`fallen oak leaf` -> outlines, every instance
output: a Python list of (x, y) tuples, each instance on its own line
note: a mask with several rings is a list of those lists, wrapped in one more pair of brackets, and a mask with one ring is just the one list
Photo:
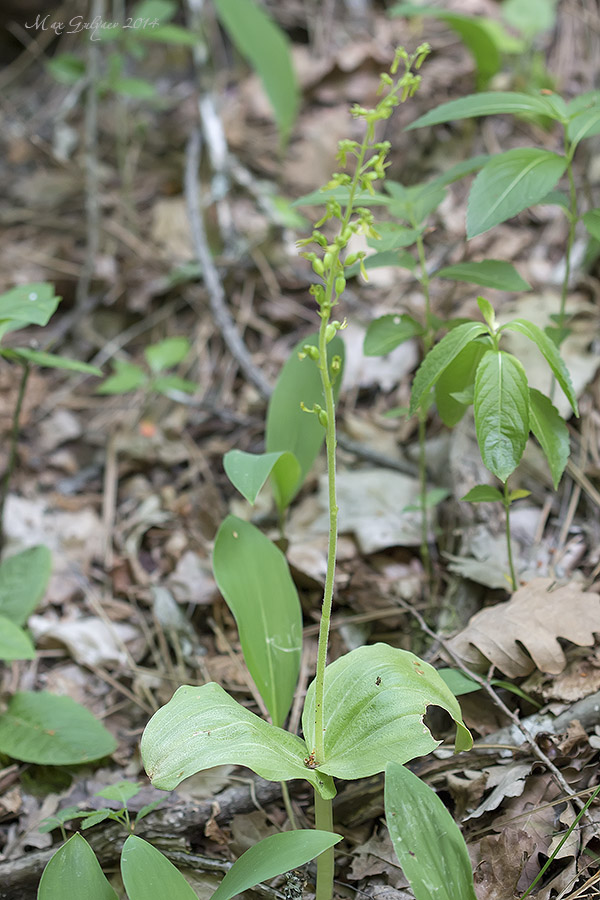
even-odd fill
[(502, 672), (511, 678), (529, 675), (535, 668), (553, 675), (562, 672), (566, 665), (566, 658), (557, 637), (564, 638), (580, 646), (593, 646), (595, 632), (600, 633), (600, 599), (597, 594), (584, 591), (574, 582), (552, 589), (553, 579), (537, 578), (517, 590), (509, 601), (482, 610), (474, 615), (463, 630), (448, 642), (449, 646), (466, 665), (476, 671), (485, 671), (491, 662)]

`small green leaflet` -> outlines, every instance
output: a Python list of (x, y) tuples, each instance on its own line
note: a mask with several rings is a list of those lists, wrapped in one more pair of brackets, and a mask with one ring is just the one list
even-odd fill
[(118, 900), (117, 895), (102, 872), (99, 862), (88, 843), (80, 834), (76, 833), (53, 855), (44, 870), (38, 889), (37, 900), (65, 900), (65, 898), (81, 898), (87, 900)]
[(260, 491), (274, 468), (278, 469), (277, 478), (281, 491), (282, 506), (285, 510), (291, 501), (301, 475), (299, 463), (293, 453), (280, 451), (271, 453), (254, 454), (234, 449), (227, 452), (223, 458), (223, 463), (226, 474), (231, 482), (250, 504), (254, 504)]
[(52, 563), (51, 554), (46, 546), (38, 545), (6, 558), (0, 566), (0, 614), (10, 619), (17, 625), (23, 625), (43, 597), (51, 573)]
[(180, 337), (171, 337), (152, 345), (145, 347), (144, 354), (147, 362), (152, 372), (156, 374), (170, 368), (174, 367), (186, 357), (190, 350), (190, 344), (186, 337), (178, 336)]
[(386, 822), (397, 856), (417, 900), (476, 900), (471, 863), (465, 841), (457, 825), (436, 793), (407, 768), (391, 761), (386, 768), (385, 781), (385, 800)]
[(589, 234), (598, 241), (600, 241), (600, 209), (596, 208), (585, 213), (582, 218), (583, 223)]
[(523, 454), (529, 433), (529, 399), (527, 379), (521, 363), (513, 356), (503, 351), (490, 350), (483, 357), (478, 367), (475, 381), (474, 410), (477, 439), (484, 465), (504, 483), (517, 466)]
[(474, 180), (469, 196), (467, 212), (467, 235), (469, 239), (516, 215), (526, 208), (539, 202), (554, 188), (567, 166), (566, 158), (549, 151), (533, 148), (517, 148), (493, 157), (481, 170)]
[(274, 877), (302, 866), (342, 840), (341, 836), (330, 832), (315, 830), (295, 830), (271, 835), (251, 847), (237, 860), (226, 874), (218, 888), (213, 894), (211, 900), (228, 900), (256, 885)]
[(119, 360), (114, 360), (113, 364), (114, 368), (114, 374), (110, 376), (96, 388), (96, 393), (101, 394), (113, 394), (117, 395), (126, 393), (130, 391), (135, 390), (147, 383), (148, 380), (145, 372), (137, 365)]
[(32, 283), (17, 287), (5, 293), (0, 296), (0, 320), (14, 320), (20, 323), (17, 327), (21, 327), (25, 324), (32, 324), (45, 326), (57, 308), (61, 298), (55, 295), (54, 286), (48, 283)]
[(421, 127), (467, 118), (499, 114), (532, 114), (556, 117), (553, 107), (545, 101), (543, 97), (516, 92), (482, 92), (442, 104), (419, 118), (404, 130), (410, 130)]
[(512, 264), (501, 260), (487, 259), (479, 262), (466, 262), (443, 268), (434, 274), (438, 277), (462, 281), (496, 289), (513, 292), (530, 290), (531, 286), (522, 278)]
[(398, 346), (413, 337), (422, 335), (424, 330), (417, 321), (407, 314), (400, 315), (386, 315), (374, 320), (369, 324), (365, 337), (363, 351), (366, 356), (380, 356), (388, 354)]
[(12, 621), (4, 616), (0, 614), (0, 660), (5, 661), (35, 659), (35, 649), (29, 637), (26, 632)]
[(272, 106), (283, 144), (287, 141), (298, 112), (300, 96), (291, 56), (290, 43), (286, 35), (273, 21), (258, 4), (250, 0), (213, 0), (219, 18), (239, 52), (246, 58), (259, 76)]
[(426, 356), (417, 371), (413, 384), (411, 397), (410, 414), (414, 414), (421, 405), (430, 390), (447, 368), (463, 349), (480, 335), (486, 333), (487, 329), (482, 323), (472, 322), (467, 322), (452, 329)]
[(503, 502), (503, 495), (498, 489), (490, 485), (482, 485), (475, 485), (468, 493), (461, 498), (461, 500), (474, 503), (479, 502)]
[(531, 430), (543, 449), (549, 465), (555, 490), (558, 486), (568, 460), (570, 451), (570, 442), (568, 429), (564, 421), (548, 397), (535, 389), (529, 388), (530, 404), (530, 424)]

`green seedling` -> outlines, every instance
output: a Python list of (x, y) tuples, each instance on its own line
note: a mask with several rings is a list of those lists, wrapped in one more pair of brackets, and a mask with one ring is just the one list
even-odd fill
[(145, 348), (144, 353), (146, 369), (133, 363), (117, 360), (113, 363), (114, 373), (103, 381), (96, 389), (97, 393), (105, 395), (121, 395), (140, 390), (148, 395), (154, 392), (172, 398), (177, 397), (177, 393), (188, 395), (195, 393), (198, 387), (196, 383), (182, 378), (169, 371), (181, 363), (189, 354), (191, 346), (186, 337), (171, 337)]
[(109, 807), (105, 807), (94, 811), (84, 811), (76, 806), (68, 807), (61, 810), (55, 815), (47, 818), (41, 822), (38, 830), (42, 833), (47, 833), (59, 827), (66, 842), (65, 823), (73, 820), (80, 819), (81, 830), (85, 830), (109, 819), (117, 822), (133, 834), (139, 822), (160, 805), (162, 800), (154, 801), (145, 805), (132, 817), (128, 808), (128, 802), (138, 795), (141, 789), (141, 783), (124, 780), (98, 791), (94, 796), (121, 804), (121, 808), (116, 810)]
[[(321, 322), (318, 336), (300, 346), (301, 361), (294, 354), (286, 371), (318, 374), (314, 389), (284, 373), (269, 409), (265, 456), (229, 454), (225, 466), (232, 481), (252, 503), (269, 474), (275, 482), (275, 494), (280, 509), (290, 502), (325, 438), (328, 474), (329, 542), (315, 678), (307, 691), (302, 718), (303, 739), (282, 729), (295, 686), (300, 648), (299, 605), (283, 556), (249, 524), (229, 516), (216, 537), (214, 559), (215, 576), (236, 618), (244, 655), (272, 721), (268, 722), (243, 707), (217, 683), (180, 687), (170, 701), (154, 715), (143, 733), (141, 748), (143, 762), (155, 787), (173, 790), (186, 776), (223, 763), (244, 765), (268, 780), (304, 779), (314, 787), (316, 835), (326, 834), (329, 845), (319, 844), (305, 859), (317, 856), (317, 900), (331, 900), (334, 874), (332, 800), (336, 792), (334, 778), (355, 779), (383, 772), (391, 761), (400, 764), (431, 751), (437, 744), (422, 720), (429, 704), (443, 707), (456, 723), (456, 750), (468, 749), (472, 743), (455, 698), (435, 669), (411, 653), (382, 644), (359, 647), (327, 666), (327, 650), (334, 590), (337, 539), (335, 386), (339, 383), (342, 361), (334, 343), (344, 323), (332, 317), (345, 288), (347, 270), (364, 256), (347, 252), (348, 241), (357, 232), (377, 238), (373, 214), (362, 204), (362, 197), (372, 197), (373, 184), (384, 179), (389, 143), (376, 141), (375, 124), (390, 117), (396, 105), (413, 94), (419, 83), (417, 70), (429, 49), (425, 44), (411, 56), (399, 48), (390, 74), (382, 75), (382, 98), (374, 109), (352, 108), (352, 114), (366, 123), (363, 142), (341, 141), (339, 159), (344, 167), (348, 159), (354, 162), (353, 174), (335, 173), (319, 200), (326, 203), (326, 213), (303, 246), (313, 244), (317, 249), (304, 251), (320, 281), (311, 288)], [(254, 855), (270, 859), (270, 875), (287, 871), (291, 858), (274, 845), (267, 853), (267, 838), (234, 863), (230, 875), (232, 891), (241, 889), (256, 883)], [(274, 837), (295, 851), (305, 847), (305, 832), (295, 831)], [(329, 219), (337, 227), (333, 239), (318, 229)]]

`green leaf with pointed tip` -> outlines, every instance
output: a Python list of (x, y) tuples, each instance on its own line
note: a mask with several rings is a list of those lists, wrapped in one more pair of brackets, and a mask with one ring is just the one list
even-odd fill
[(301, 866), (313, 859), (342, 840), (342, 836), (326, 831), (302, 829), (270, 835), (251, 847), (233, 864), (212, 896), (211, 900), (228, 900), (260, 883)]
[(548, 462), (555, 490), (557, 489), (568, 460), (570, 452), (570, 442), (568, 429), (564, 421), (548, 397), (535, 389), (529, 388), (530, 406), (530, 424), (531, 430), (541, 446)]
[(187, 338), (180, 336), (168, 338), (145, 348), (144, 355), (149, 366), (152, 372), (156, 374), (175, 366), (183, 360), (189, 352), (191, 347), (190, 343)]
[(508, 330), (517, 331), (534, 342), (546, 360), (560, 386), (568, 400), (576, 416), (579, 416), (577, 400), (568, 370), (554, 342), (536, 325), (532, 322), (520, 318), (511, 321), (502, 326), (499, 331)]
[(436, 277), (472, 283), (483, 286), (511, 292), (530, 290), (531, 286), (522, 278), (512, 264), (501, 260), (487, 259), (479, 262), (467, 262), (449, 266), (435, 272)]
[[(324, 738), (325, 760), (318, 760), (317, 771), (345, 779), (368, 777), (384, 770), (389, 760), (404, 762), (432, 751), (439, 744), (423, 724), (423, 718), (429, 705), (440, 706), (452, 716), (457, 726), (456, 751), (467, 749), (472, 745), (471, 735), (464, 725), (458, 703), (434, 668), (411, 653), (381, 643), (370, 646), (361, 646), (327, 666), (325, 672), (324, 705)], [(315, 681), (308, 688), (302, 720), (306, 744), (313, 749), (315, 745)]]
[[(267, 452), (291, 451), (300, 465), (301, 476), (292, 496), (296, 495), (317, 457), (325, 438), (325, 430), (318, 421), (317, 416), (304, 412), (300, 407), (302, 401), (310, 410), (315, 403), (325, 406), (320, 376), (316, 363), (309, 358), (299, 359), (299, 354), (306, 344), (318, 347), (318, 335), (312, 335), (298, 343), (281, 371), (268, 405), (265, 442)], [(338, 396), (343, 373), (344, 343), (337, 335), (328, 345), (328, 358), (330, 363), (334, 356), (340, 356), (342, 363), (342, 369), (334, 385), (334, 397)], [(273, 487), (277, 504), (280, 509), (286, 508), (283, 500), (289, 492), (289, 482), (279, 483), (277, 469), (272, 474)]]
[(7, 558), (0, 564), (0, 614), (10, 619), (17, 625), (23, 625), (42, 599), (50, 577), (52, 565), (51, 553), (47, 547), (38, 545)]
[(405, 130), (411, 130), (417, 128), (468, 118), (499, 114), (531, 114), (557, 117), (551, 105), (547, 103), (543, 97), (516, 92), (483, 92), (444, 103), (425, 114), (409, 125)]
[(287, 507), (292, 498), (300, 477), (300, 467), (294, 455), (289, 452), (281, 452), (254, 454), (238, 450), (230, 450), (223, 458), (223, 463), (226, 474), (231, 482), (250, 504), (254, 504), (259, 493), (274, 468), (278, 468), (277, 478), (282, 496), (283, 508)]
[(436, 671), (455, 696), (459, 696), (481, 690), (481, 686), (475, 681), (466, 675), (461, 671), (457, 669), (447, 668), (441, 668)]
[(503, 495), (498, 489), (490, 485), (481, 484), (475, 486), (465, 495), (460, 500), (474, 503), (479, 502), (503, 502)]
[(424, 399), (441, 376), (463, 349), (480, 335), (486, 333), (487, 329), (482, 323), (474, 322), (467, 322), (452, 329), (426, 356), (417, 371), (413, 384), (410, 408), (410, 413), (414, 414), (421, 405)]
[(120, 395), (137, 389), (146, 384), (148, 380), (146, 373), (137, 365), (119, 360), (113, 361), (114, 374), (110, 376), (96, 388), (96, 394)]
[(386, 315), (372, 321), (369, 325), (365, 336), (363, 350), (365, 356), (382, 356), (388, 354), (398, 346), (408, 340), (424, 333), (424, 329), (415, 319), (408, 315)]
[(531, 495), (531, 491), (524, 489), (516, 489), (509, 492), (508, 497), (508, 501), (511, 503), (518, 500), (523, 499)]
[(118, 744), (106, 729), (89, 711), (69, 697), (52, 694), (48, 692), (19, 692), (10, 697), (6, 711), (0, 715), (0, 752), (19, 760), (42, 765), (73, 765), (96, 760), (113, 752)]
[(367, 242), (368, 246), (375, 249), (379, 252), (389, 251), (412, 246), (422, 232), (418, 229), (412, 228), (392, 222), (390, 223), (385, 222), (377, 225), (377, 231), (380, 236), (379, 238), (367, 238)]
[(87, 842), (80, 834), (76, 833), (52, 856), (45, 868), (38, 889), (37, 900), (65, 900), (65, 898), (85, 898), (85, 900), (118, 900), (117, 895), (102, 872), (100, 865), (93, 851)]
[(597, 208), (589, 211), (584, 214), (582, 218), (583, 223), (589, 234), (598, 241), (600, 241), (600, 209)]
[[(416, 262), (414, 256), (407, 251), (401, 250), (399, 251), (384, 251), (371, 254), (363, 260), (363, 266), (368, 271), (379, 268), (393, 266), (393, 267), (404, 268), (414, 272), (416, 268)], [(346, 279), (357, 276), (360, 271), (360, 263), (356, 262), (345, 269), (345, 275)]]
[(238, 51), (252, 66), (261, 80), (274, 112), (279, 131), (283, 142), (287, 141), (299, 109), (300, 95), (294, 69), (288, 37), (260, 6), (251, 0), (213, 0), (218, 17)]
[(134, 782), (122, 780), (114, 784), (108, 786), (95, 793), (94, 796), (111, 801), (118, 802), (125, 807), (129, 801), (140, 793), (141, 787), (141, 782)]
[(275, 725), (282, 726), (291, 706), (299, 674), (302, 640), (302, 613), (297, 591), (291, 577), (285, 556), (273, 543), (253, 525), (234, 516), (227, 516), (218, 531), (213, 552), (213, 568), (217, 584), (236, 620), (245, 661)]
[(18, 660), (35, 659), (35, 649), (27, 633), (12, 621), (4, 616), (0, 615), (0, 660), (7, 661)]
[(492, 332), (495, 330), (495, 325), (496, 321), (494, 308), (490, 302), (485, 298), (480, 295), (477, 299), (477, 304), (483, 317)]
[(480, 154), (471, 157), (456, 164), (443, 172), (430, 181), (429, 184), (444, 187), (482, 168), (491, 157), (487, 154)]
[(472, 341), (460, 352), (445, 370), (435, 385), (435, 400), (439, 415), (446, 426), (453, 427), (461, 420), (468, 407), (473, 401), (472, 393), (467, 393), (473, 386), (477, 368), (482, 357), (488, 348), (482, 341)]
[(386, 822), (398, 860), (417, 900), (476, 900), (471, 863), (465, 841), (456, 823), (436, 793), (407, 768), (391, 761), (386, 768), (385, 781), (385, 804)]
[(533, 148), (517, 148), (495, 156), (484, 166), (474, 180), (469, 196), (467, 214), (467, 238), (472, 238), (509, 219), (528, 207), (540, 201), (553, 189), (565, 170), (567, 163), (566, 158), (549, 151)]
[(124, 843), (121, 856), (121, 872), (124, 884), (129, 900), (145, 900), (163, 898), (170, 900), (197, 900), (197, 895), (181, 873), (163, 854), (149, 843), (134, 835), (130, 835)]
[(25, 348), (1, 349), (0, 354), (6, 358), (13, 359), (23, 360), (45, 368), (61, 369), (76, 372), (98, 376), (104, 375), (98, 367), (72, 359), (54, 354)]
[(283, 781), (299, 778), (309, 781), (325, 799), (335, 797), (335, 789), (331, 778), (305, 766), (304, 761), (308, 754), (305, 742), (298, 737), (268, 723), (240, 705), (227, 694), (220, 685), (213, 682), (198, 687), (182, 686), (175, 693), (169, 702), (155, 713), (146, 727), (141, 739), (141, 753), (145, 768), (154, 786), (162, 790), (171, 790), (189, 776), (217, 765), (245, 765), (266, 780)]
[(600, 105), (575, 115), (569, 122), (567, 128), (567, 135), (573, 148), (582, 140), (600, 133)]
[(478, 367), (475, 381), (474, 410), (477, 439), (484, 465), (504, 483), (517, 466), (523, 454), (529, 433), (529, 397), (527, 379), (522, 365), (515, 357), (503, 351), (490, 350), (483, 357)]
[(61, 298), (55, 295), (54, 286), (48, 283), (32, 283), (19, 286), (1, 295), (0, 296), (0, 320), (12, 320), (21, 323), (15, 327), (19, 328), (26, 324), (45, 326), (55, 311)]

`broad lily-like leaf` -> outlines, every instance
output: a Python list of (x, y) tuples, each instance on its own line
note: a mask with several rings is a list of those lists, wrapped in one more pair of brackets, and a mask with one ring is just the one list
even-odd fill
[(93, 851), (87, 842), (80, 834), (76, 833), (53, 855), (43, 872), (37, 894), (38, 900), (65, 900), (65, 898), (81, 898), (87, 900), (118, 900), (117, 895), (104, 875)]
[[(381, 643), (375, 645), (359, 647), (327, 666), (325, 673), (324, 714), (324, 738), (325, 760), (317, 760), (319, 772), (345, 779), (368, 777), (384, 770), (389, 761), (403, 763), (433, 751), (439, 744), (422, 721), (428, 706), (435, 705), (447, 710), (457, 724), (456, 751), (469, 749), (472, 744), (471, 735), (464, 725), (457, 700), (433, 667), (409, 652)], [(308, 689), (303, 716), (303, 729), (307, 746), (315, 747), (315, 681)]]
[(260, 491), (271, 473), (277, 468), (277, 480), (280, 490), (282, 502), (282, 508), (286, 508), (290, 503), (301, 476), (300, 466), (293, 453), (281, 451), (269, 453), (255, 454), (236, 449), (232, 449), (225, 454), (223, 458), (224, 469), (231, 482), (250, 504), (254, 504)]
[(129, 900), (148, 900), (148, 898), (168, 898), (168, 900), (197, 900), (197, 895), (181, 873), (161, 852), (149, 843), (134, 835), (129, 835), (124, 844), (121, 857), (121, 873)]
[(331, 778), (306, 766), (304, 760), (309, 756), (305, 743), (298, 737), (268, 723), (243, 707), (229, 696), (220, 685), (212, 682), (199, 687), (182, 686), (175, 693), (170, 701), (155, 713), (146, 727), (141, 740), (141, 753), (145, 768), (154, 786), (162, 790), (172, 790), (184, 779), (200, 771), (219, 765), (243, 765), (267, 780), (280, 781), (303, 778), (310, 782), (326, 800), (336, 794)]

